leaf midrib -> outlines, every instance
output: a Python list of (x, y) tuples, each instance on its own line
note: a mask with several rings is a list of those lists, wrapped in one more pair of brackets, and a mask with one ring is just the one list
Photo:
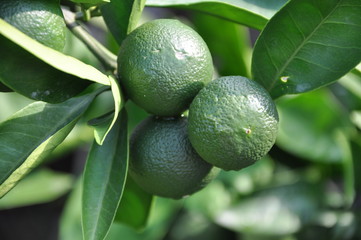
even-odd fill
[(317, 31), (324, 23), (333, 13), (339, 6), (342, 1), (343, 0), (340, 0), (336, 5), (330, 12), (327, 16), (322, 19), (322, 20), (317, 26), (303, 41), (296, 49), (292, 55), (288, 59), (285, 63), (280, 70), (277, 71), (272, 81), (271, 80), (271, 85), (266, 89), (269, 91), (271, 91), (274, 87), (277, 81), (281, 75), (295, 57), (304, 46), (314, 35)]
[[(101, 212), (103, 212), (103, 208), (101, 207), (99, 207), (97, 212), (98, 217), (96, 219), (94, 226), (93, 231), (91, 231), (90, 238), (88, 239), (95, 239), (96, 233), (99, 225), (100, 219), (99, 217)], [(115, 147), (113, 150), (112, 154), (109, 155), (113, 156), (112, 159), (114, 159), (117, 155), (118, 149)], [(103, 206), (105, 199), (104, 197), (101, 197), (98, 202), (98, 206)], [(106, 183), (107, 183), (106, 186), (108, 186), (110, 182), (111, 176), (111, 174), (107, 174)], [(104, 196), (107, 191), (107, 188), (103, 188), (101, 192), (101, 196)], [(117, 134), (115, 143), (118, 143), (121, 137), (121, 134)], [(108, 168), (109, 170), (108, 172), (110, 173), (114, 164), (114, 161), (111, 161), (112, 163), (110, 167)], [(113, 217), (114, 219), (115, 215), (115, 213)], [(97, 144), (95, 141), (94, 144)], [(104, 238), (106, 236), (105, 234)], [(119, 202), (118, 203), (119, 205)], [(109, 229), (108, 230), (109, 232)]]
[[(41, 144), (45, 142), (55, 134), (61, 129), (62, 129), (70, 123), (72, 121), (66, 121), (70, 119), (69, 115), (70, 116), (74, 116), (72, 115), (79, 111), (79, 109), (75, 109), (71, 108), (68, 117), (64, 116), (62, 119), (61, 124), (57, 125), (54, 126), (49, 129), (49, 134), (36, 144), (33, 148), (26, 152), (25, 153), (21, 158), (21, 160), (18, 165), (14, 168), (9, 170), (4, 179), (0, 184), (4, 183), (12, 174), (15, 170), (19, 168), (26, 162), (29, 157)], [(84, 105), (84, 100), (83, 100), (80, 105)], [(18, 134), (22, 132), (16, 132)], [(75, 117), (73, 120), (76, 119)]]

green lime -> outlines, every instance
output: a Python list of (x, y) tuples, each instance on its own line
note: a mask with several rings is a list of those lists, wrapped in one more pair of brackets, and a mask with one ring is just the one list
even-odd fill
[(213, 165), (226, 170), (239, 170), (252, 164), (259, 159), (266, 155), (275, 142), (278, 128), (278, 114), (275, 104), (266, 90), (255, 82), (246, 78), (238, 76), (229, 76), (227, 77), (222, 77), (213, 81), (200, 91), (191, 104), (189, 111), (189, 120), (188, 131), (190, 140), (193, 146), (203, 159)]
[(13, 0), (9, 1), (1, 1), (0, 8), (0, 17), (29, 36), (35, 39), (41, 43), (56, 50), (61, 51), (63, 50), (65, 43), (65, 24), (63, 18), (62, 12), (60, 7), (59, 0)]
[(159, 196), (178, 199), (194, 193), (207, 185), (215, 176), (218, 170), (211, 165), (201, 159), (201, 158), (192, 147), (187, 136), (187, 119), (183, 117), (172, 119), (161, 119), (151, 115), (138, 125), (131, 136), (130, 145), (130, 152), (129, 173), (133, 180), (143, 189), (147, 192)]
[(195, 95), (212, 79), (213, 73), (213, 67), (211, 55), (207, 46), (203, 39), (191, 28), (177, 20), (165, 19), (159, 19), (148, 22), (131, 32), (123, 42), (118, 57), (118, 71), (121, 83), (130, 99), (150, 113), (160, 116), (177, 116), (187, 109)]

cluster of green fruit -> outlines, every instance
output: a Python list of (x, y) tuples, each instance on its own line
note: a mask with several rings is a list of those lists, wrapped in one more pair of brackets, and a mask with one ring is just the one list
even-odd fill
[[(239, 170), (250, 165), (265, 155), (275, 142), (278, 120), (277, 110), (267, 91), (253, 81), (239, 76), (222, 77), (212, 81), (214, 71), (211, 54), (205, 42), (193, 29), (176, 20), (161, 19), (148, 22), (135, 30), (123, 41), (118, 58), (118, 72), (121, 85), (130, 99), (153, 115), (139, 124), (132, 135), (130, 146), (130, 174), (136, 183), (150, 193), (164, 197), (179, 198), (189, 195), (203, 188), (216, 176), (220, 168), (226, 170)], [(47, 46), (61, 51), (65, 43), (65, 27), (58, 1), (29, 1), (16, 0), (4, 2), (0, 7), (0, 17), (35, 39)], [(188, 118), (182, 115), (189, 108)]]
[[(239, 170), (252, 164), (267, 154), (275, 141), (278, 123), (278, 114), (274, 103), (266, 90), (253, 81), (241, 76), (233, 76), (221, 77), (212, 81), (213, 73), (212, 57), (205, 42), (193, 29), (176, 20), (161, 19), (148, 22), (136, 29), (123, 41), (118, 57), (118, 71), (120, 83), (129, 98), (152, 115), (139, 124), (131, 136), (129, 173), (135, 182), (147, 192), (163, 197), (180, 198), (191, 194), (203, 188), (216, 176), (219, 169), (228, 170)], [(188, 118), (182, 115), (189, 107)]]

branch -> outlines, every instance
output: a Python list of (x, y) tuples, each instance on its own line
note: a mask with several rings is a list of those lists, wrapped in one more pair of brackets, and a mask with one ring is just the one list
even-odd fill
[(66, 9), (62, 9), (66, 25), (71, 32), (80, 40), (84, 43), (87, 47), (97, 58), (102, 64), (106, 70), (113, 72), (117, 69), (117, 56), (111, 52), (100, 43), (80, 25), (76, 20), (76, 14)]

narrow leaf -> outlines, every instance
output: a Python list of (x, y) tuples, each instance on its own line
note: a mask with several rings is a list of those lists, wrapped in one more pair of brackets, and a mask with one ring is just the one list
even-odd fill
[(304, 0), (292, 0), (271, 19), (257, 41), (254, 49), (252, 67), (255, 80), (263, 85), (271, 94), (275, 98), (285, 94), (302, 93), (330, 83), (341, 77), (357, 65), (361, 60), (361, 2), (357, 0), (330, 0), (326, 1)]
[(110, 76), (109, 77), (111, 85), (112, 94), (114, 101), (115, 108), (114, 110), (114, 114), (110, 115), (108, 115), (107, 120), (98, 124), (94, 125), (94, 133), (96, 142), (100, 145), (102, 145), (107, 135), (111, 129), (114, 125), (118, 117), (119, 113), (123, 106), (124, 102), (123, 96), (118, 82), (114, 77)]
[(84, 239), (89, 240), (104, 239), (107, 234), (115, 216), (123, 191), (127, 174), (128, 160), (128, 141), (127, 118), (125, 110), (123, 110), (120, 115), (116, 123), (107, 136), (104, 142), (101, 146), (94, 142), (89, 154), (86, 165), (84, 175), (82, 202), (82, 219)]
[(69, 133), (75, 124), (78, 118), (82, 115), (99, 91), (97, 90), (92, 93), (78, 97), (70, 99), (60, 104), (49, 104), (42, 102), (36, 102), (29, 105), (15, 114), (7, 120), (0, 124), (0, 198), (4, 195), (20, 180), (43, 160), (54, 148), (60, 144)]
[(145, 0), (113, 0), (108, 4), (104, 5), (101, 9), (103, 14), (103, 17), (109, 29), (114, 37), (120, 46), (127, 35), (129, 33), (136, 27), (139, 19), (143, 10), (145, 4)]
[(72, 186), (73, 180), (70, 174), (56, 172), (46, 169), (41, 169), (30, 174), (18, 184), (16, 188), (11, 191), (0, 200), (0, 209), (7, 209), (20, 207), (49, 202), (54, 200), (58, 198), (63, 195), (70, 190)]
[(267, 22), (288, 0), (255, 0), (251, 1), (245, 0), (147, 0), (146, 5), (154, 7), (172, 7), (199, 11), (213, 15), (241, 24), (260, 30), (265, 26)]
[(145, 227), (149, 216), (153, 201), (153, 197), (151, 194), (147, 193), (143, 190), (128, 176), (125, 187), (123, 195), (114, 220), (116, 222), (123, 223), (128, 225), (138, 230), (139, 230)]
[(111, 0), (71, 0), (72, 2), (79, 3), (83, 3), (92, 4), (94, 5), (103, 3), (107, 3)]
[(105, 85), (110, 85), (108, 77), (95, 68), (80, 61), (75, 58), (65, 55), (40, 43), (24, 34), (1, 19), (0, 20), (0, 50), (1, 54), (0, 63), (0, 81), (7, 86), (19, 93), (36, 100), (40, 100), (54, 103), (61, 102), (81, 92), (89, 83), (83, 80), (88, 80)]

